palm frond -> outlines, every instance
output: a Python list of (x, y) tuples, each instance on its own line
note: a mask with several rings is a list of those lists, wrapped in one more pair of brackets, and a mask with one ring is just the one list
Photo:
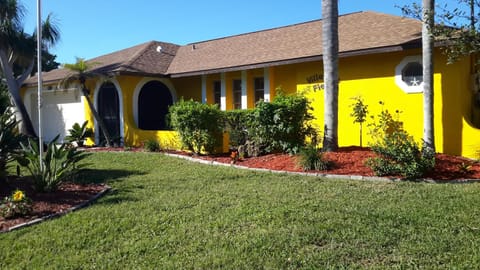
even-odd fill
[(60, 39), (60, 31), (58, 27), (57, 21), (52, 13), (49, 13), (46, 19), (43, 23), (42, 28), (42, 39), (48, 47), (49, 47), (57, 43)]

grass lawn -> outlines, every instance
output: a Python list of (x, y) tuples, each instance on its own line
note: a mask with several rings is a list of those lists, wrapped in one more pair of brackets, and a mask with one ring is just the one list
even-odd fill
[(113, 190), (90, 207), (41, 224), (0, 235), (0, 269), (226, 269), (300, 269), (377, 268), (480, 269), (480, 184), (445, 184), (362, 182), (254, 172), (224, 167), (202, 165), (153, 153), (127, 153), (95, 153), (86, 159), (90, 169), (81, 175), (82, 180), (105, 182), (112, 186)]

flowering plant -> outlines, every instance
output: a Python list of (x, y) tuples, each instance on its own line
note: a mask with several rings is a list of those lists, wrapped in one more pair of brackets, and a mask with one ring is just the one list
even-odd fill
[(26, 215), (31, 212), (32, 208), (32, 204), (30, 199), (26, 196), (25, 192), (19, 190), (15, 190), (11, 195), (4, 198), (0, 205), (0, 216), (7, 218), (12, 218), (16, 216), (22, 216)]

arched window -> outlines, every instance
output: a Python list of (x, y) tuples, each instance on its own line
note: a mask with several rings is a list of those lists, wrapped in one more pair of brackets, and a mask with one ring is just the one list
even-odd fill
[(167, 86), (161, 82), (157, 81), (150, 81), (141, 88), (138, 98), (138, 127), (143, 130), (166, 130), (168, 127), (166, 120), (166, 116), (168, 113), (168, 107), (173, 104), (172, 94)]
[[(97, 98), (98, 109), (98, 113), (102, 120), (114, 144), (115, 143), (121, 144), (122, 141), (120, 129), (120, 105), (119, 98), (116, 87), (113, 83), (109, 82), (105, 82), (100, 86)], [(105, 145), (105, 140), (101, 127), (99, 127), (100, 145)]]

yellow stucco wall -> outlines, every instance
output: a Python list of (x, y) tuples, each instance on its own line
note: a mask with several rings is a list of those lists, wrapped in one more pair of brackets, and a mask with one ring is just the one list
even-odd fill
[[(377, 116), (382, 109), (379, 100), (384, 102), (383, 108), (388, 110), (395, 115), (398, 109), (401, 113), (397, 115), (403, 123), (406, 130), (420, 143), (423, 133), (423, 93), (405, 93), (395, 82), (395, 68), (407, 55), (419, 55), (421, 51), (413, 51), (406, 53), (402, 52), (353, 57), (341, 59), (339, 63), (339, 142), (339, 146), (359, 145), (359, 125), (354, 123), (350, 115), (352, 111), (353, 97), (361, 96), (368, 106), (369, 116)], [(472, 126), (468, 121), (471, 111), (470, 64), (469, 58), (450, 65), (446, 65), (446, 57), (437, 51), (435, 59), (434, 91), (435, 141), (437, 151), (457, 155), (478, 158), (477, 152), (480, 148), (480, 131)], [(312, 89), (322, 81), (311, 84), (307, 82), (306, 77), (322, 74), (322, 68), (311, 65), (297, 65), (292, 71), (296, 72), (297, 82), (296, 88), (297, 92), (306, 92), (314, 108), (315, 123), (322, 131), (323, 121), (323, 110), (324, 90), (312, 91)], [(364, 124), (363, 140), (365, 146), (372, 141)], [(374, 120), (368, 119), (366, 124), (373, 122)]]

